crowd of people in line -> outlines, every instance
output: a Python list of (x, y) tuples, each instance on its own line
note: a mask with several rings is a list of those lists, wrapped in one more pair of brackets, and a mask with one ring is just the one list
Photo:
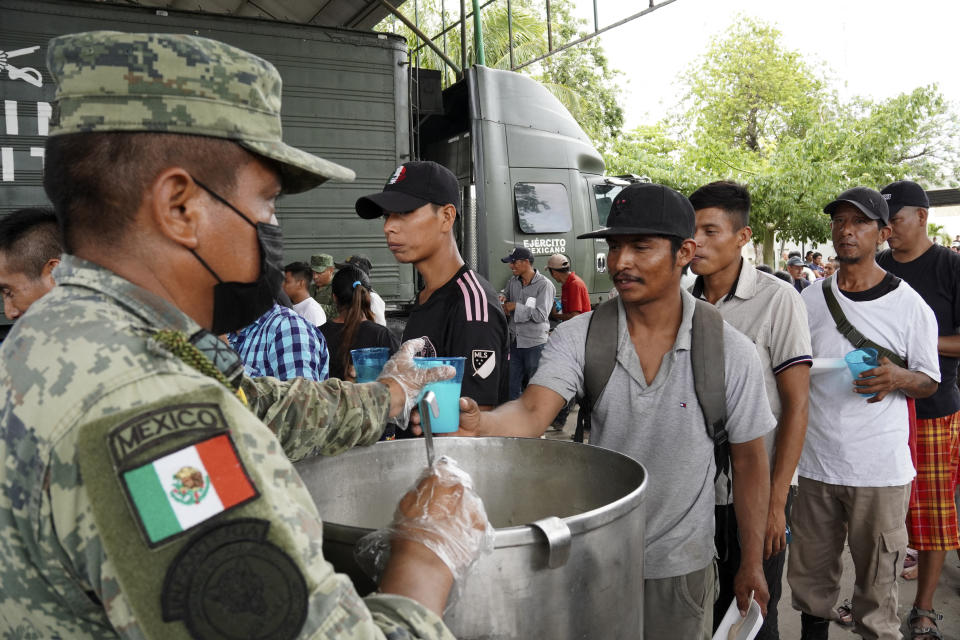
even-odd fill
[[(959, 467), (960, 256), (927, 238), (927, 193), (911, 181), (847, 189), (826, 205), (835, 257), (787, 255), (785, 279), (743, 259), (742, 250), (751, 240), (749, 191), (742, 185), (718, 180), (686, 196), (660, 184), (634, 183), (617, 194), (604, 226), (580, 237), (605, 239), (616, 295), (594, 308), (567, 255), (549, 256), (544, 275), (530, 250), (518, 246), (502, 259), (514, 273), (501, 292), (462, 261), (454, 235), (462, 194), (456, 176), (434, 161), (410, 161), (397, 168), (380, 191), (357, 199), (356, 215), (382, 225), (386, 245), (399, 263), (412, 264), (423, 281), (399, 340), (389, 329), (364, 255), (337, 262), (328, 253), (283, 265), (275, 198), (353, 176), (348, 169), (283, 144), (279, 127), (279, 75), (268, 63), (239, 49), (195, 36), (99, 33), (64, 36), (50, 42), (48, 63), (58, 83), (58, 115), (47, 142), (44, 186), (54, 209), (22, 210), (0, 221), (0, 279), (6, 315), (17, 322), (0, 348), (0, 448), (7, 463), (0, 467), (0, 623), (24, 637), (229, 637), (252, 614), (267, 637), (452, 638), (441, 618), (451, 586), (474, 563), (489, 525), (480, 500), (460, 500), (470, 484), (438, 464), (398, 506), (392, 552), (378, 591), (361, 601), (350, 582), (322, 559), (320, 517), (290, 462), (373, 443), (385, 436), (389, 418), (405, 427), (423, 385), (451, 375), (445, 368), (419, 369), (412, 359), (427, 337), (438, 355), (465, 356), (459, 436), (540, 436), (565, 422), (571, 403), (579, 401), (593, 443), (642, 461), (651, 478), (646, 500), (643, 638), (710, 638), (732, 599), (744, 613), (754, 598), (766, 615), (759, 638), (779, 638), (777, 608), (785, 569), (805, 640), (823, 639), (839, 613), (841, 555), (846, 544), (855, 564), (855, 589), (845, 611), (861, 638), (900, 638), (897, 581), (910, 546), (918, 552), (918, 590), (907, 620), (912, 638), (941, 638), (933, 597), (947, 551), (960, 547), (954, 498)], [(376, 383), (352, 384), (350, 349), (383, 345), (394, 354)], [(878, 366), (852, 378), (843, 358), (862, 347), (877, 350)], [(217, 496), (200, 511), (182, 507), (201, 503), (208, 482)], [(126, 97), (105, 110), (104, 86)], [(415, 414), (400, 437), (420, 434)], [(687, 267), (697, 276), (688, 290), (680, 285)]]

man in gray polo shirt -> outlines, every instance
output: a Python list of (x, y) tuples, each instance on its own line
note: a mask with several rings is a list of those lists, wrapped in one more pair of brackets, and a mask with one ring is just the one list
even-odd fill
[(500, 261), (509, 264), (514, 276), (509, 279), (505, 291), (506, 300), (502, 307), (509, 320), (509, 331), (511, 340), (509, 394), (511, 400), (518, 398), (529, 380), (538, 368), (540, 357), (549, 335), (549, 313), (553, 307), (556, 291), (553, 283), (533, 267), (534, 255), (524, 247), (518, 247)]
[[(698, 277), (691, 289), (692, 294), (715, 305), (726, 320), (754, 343), (762, 365), (767, 398), (778, 423), (778, 428), (767, 435), (766, 445), (771, 465), (771, 489), (764, 544), (764, 570), (770, 592), (767, 615), (757, 638), (761, 640), (777, 640), (779, 636), (776, 608), (780, 598), (786, 546), (786, 518), (789, 511), (791, 486), (802, 450), (808, 414), (809, 372), (812, 356), (806, 309), (800, 297), (788, 283), (758, 270), (741, 256), (741, 249), (751, 240), (752, 232), (749, 226), (750, 194), (744, 186), (731, 182), (714, 182), (699, 188), (690, 196), (696, 215), (696, 253), (690, 267)], [(738, 535), (727, 477), (720, 477), (717, 483), (717, 540), (720, 595), (714, 609), (714, 627), (733, 594), (733, 581), (740, 562)]]
[[(612, 205), (606, 228), (580, 237), (605, 237), (609, 246), (608, 265), (619, 295), (618, 360), (604, 391), (594, 403), (591, 443), (625, 453), (642, 462), (650, 475), (646, 507), (647, 516), (644, 569), (644, 633), (646, 638), (709, 639), (712, 635), (714, 587), (714, 450), (694, 388), (690, 348), (695, 299), (679, 285), (682, 271), (695, 254), (693, 207), (685, 197), (662, 185), (636, 184), (623, 189)], [(739, 609), (746, 611), (751, 593), (764, 609), (768, 592), (761, 565), (769, 491), (769, 469), (763, 437), (776, 425), (764, 391), (760, 360), (750, 341), (726, 323), (723, 328), (727, 417), (733, 468), (733, 490), (744, 556), (734, 585)], [(520, 398), (481, 415), (473, 400), (461, 400), (461, 435), (507, 435), (537, 437), (544, 432), (561, 407), (573, 396), (584, 394), (585, 337), (593, 312), (579, 315), (556, 328), (544, 351), (539, 369)]]

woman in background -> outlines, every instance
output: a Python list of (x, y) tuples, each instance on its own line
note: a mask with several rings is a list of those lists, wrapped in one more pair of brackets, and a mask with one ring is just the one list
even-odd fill
[(331, 378), (352, 380), (354, 376), (348, 376), (352, 368), (350, 350), (371, 347), (388, 347), (391, 355), (399, 348), (399, 340), (385, 327), (375, 323), (371, 307), (370, 284), (367, 274), (356, 267), (348, 266), (337, 271), (331, 283), (332, 294), (337, 310), (337, 316), (327, 321), (320, 329), (326, 339), (330, 358), (329, 374)]

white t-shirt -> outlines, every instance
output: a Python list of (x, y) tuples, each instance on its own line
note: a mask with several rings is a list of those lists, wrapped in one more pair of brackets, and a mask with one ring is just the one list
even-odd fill
[(322, 325), (326, 322), (326, 315), (321, 305), (313, 298), (309, 296), (299, 303), (293, 304), (293, 310), (312, 324), (318, 327)]
[(374, 321), (381, 326), (386, 326), (385, 309), (385, 301), (374, 291), (370, 291), (371, 307), (371, 311), (374, 316)]
[[(906, 485), (915, 475), (908, 445), (908, 411), (905, 393), (891, 392), (879, 403), (868, 403), (867, 398), (853, 391), (853, 378), (848, 368), (830, 370), (811, 375), (808, 429), (798, 469), (800, 476), (835, 485), (869, 487)], [(938, 329), (933, 312), (905, 281), (901, 281), (897, 288), (875, 300), (853, 301), (839, 291), (835, 279), (831, 279), (833, 292), (849, 322), (867, 338), (903, 357), (907, 361), (909, 370), (922, 372), (936, 381), (940, 380), (937, 346)], [(804, 289), (801, 296), (806, 305), (814, 358), (842, 358), (855, 347), (837, 330), (823, 295), (823, 279)]]

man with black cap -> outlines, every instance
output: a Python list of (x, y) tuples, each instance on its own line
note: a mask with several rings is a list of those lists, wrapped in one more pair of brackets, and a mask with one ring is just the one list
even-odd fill
[[(440, 620), (452, 582), (477, 554), (483, 541), (473, 534), (486, 518), (466, 487), (437, 463), (420, 488), (433, 496), (421, 505), (415, 493), (398, 510), (391, 556), (378, 593), (362, 601), (347, 578), (336, 574), (321, 552), (322, 521), (290, 459), (341, 452), (354, 445), (376, 443), (388, 418), (411, 406), (425, 383), (453, 373), (416, 368), (412, 355), (422, 345), (411, 342), (387, 363), (379, 382), (364, 384), (247, 378), (237, 355), (216, 337), (249, 324), (273, 305), (282, 282), (282, 236), (274, 211), (280, 193), (302, 193), (329, 179), (352, 180), (353, 171), (282, 143), (280, 75), (269, 62), (221, 42), (183, 34), (143, 34), (100, 31), (62, 36), (49, 41), (47, 59), (58, 97), (45, 149), (44, 187), (64, 232), (65, 252), (53, 275), (58, 285), (18, 321), (0, 348), (0, 537), (0, 618), (5, 635), (39, 638), (161, 638), (175, 640), (210, 638), (453, 638)], [(451, 525), (467, 535), (449, 535)]]
[(508, 255), (500, 259), (504, 263), (508, 263), (513, 274), (506, 284), (503, 309), (510, 320), (510, 400), (518, 398), (537, 369), (542, 351), (548, 339), (550, 330), (549, 315), (553, 307), (556, 290), (552, 282), (533, 267), (535, 257), (527, 248), (518, 246)]
[(881, 267), (910, 284), (931, 308), (937, 319), (940, 385), (936, 394), (916, 401), (916, 451), (917, 467), (907, 519), (910, 547), (919, 551), (917, 590), (910, 622), (911, 628), (936, 628), (939, 615), (933, 609), (933, 598), (948, 550), (960, 548), (954, 492), (960, 457), (960, 391), (956, 385), (960, 351), (960, 255), (945, 246), (934, 244), (927, 234), (929, 201), (923, 188), (915, 182), (904, 180), (889, 184), (881, 190), (889, 209), (891, 234), (887, 241), (890, 248), (876, 256)]
[[(616, 335), (616, 361), (603, 391), (593, 400), (591, 443), (616, 450), (641, 461), (649, 473), (644, 568), (644, 638), (711, 639), (715, 580), (714, 511), (715, 448), (707, 430), (695, 388), (691, 347), (695, 311), (719, 315), (706, 303), (699, 303), (681, 287), (682, 271), (696, 253), (694, 209), (687, 198), (667, 187), (654, 184), (634, 184), (620, 192), (611, 207), (606, 228), (580, 236), (605, 238), (609, 246), (608, 268), (620, 296), (611, 301)], [(735, 584), (736, 601), (741, 612), (747, 611), (751, 591), (762, 609), (767, 601), (767, 585), (761, 568), (770, 484), (768, 460), (763, 438), (776, 424), (765, 394), (760, 361), (754, 346), (744, 335), (718, 318), (722, 328), (725, 407), (733, 469), (733, 488), (743, 556)], [(581, 314), (559, 325), (545, 348), (539, 368), (521, 398), (487, 413), (478, 412), (473, 401), (461, 400), (461, 435), (506, 435), (536, 437), (543, 433), (559, 410), (571, 397), (584, 395), (588, 326), (604, 309), (603, 304), (596, 310)]]
[(418, 294), (404, 331), (403, 339), (425, 336), (429, 338), (439, 356), (464, 356), (466, 361), (461, 394), (475, 399), (482, 407), (489, 408), (506, 401), (508, 389), (508, 338), (507, 321), (499, 305), (497, 294), (488, 282), (464, 263), (457, 246), (453, 231), (461, 200), (457, 179), (446, 167), (431, 161), (413, 161), (396, 168), (381, 192), (358, 199), (355, 206), (358, 216), (367, 219), (383, 218), (383, 230), (388, 247), (399, 263), (413, 264), (424, 280), (425, 286)]
[[(369, 289), (371, 311), (374, 316), (374, 322), (385, 327), (387, 327), (385, 313), (386, 306), (383, 298), (372, 289)], [(367, 257), (363, 255), (352, 255), (343, 262), (334, 264), (338, 270), (349, 266), (353, 266), (361, 270), (369, 277), (371, 276), (372, 264), (371, 260)]]
[(856, 577), (852, 605), (856, 633), (869, 639), (900, 639), (896, 578), (903, 565), (907, 546), (906, 513), (914, 471), (908, 446), (909, 419), (907, 397), (924, 398), (935, 393), (940, 376), (937, 355), (936, 322), (932, 311), (909, 285), (876, 265), (876, 248), (890, 236), (888, 205), (880, 193), (861, 186), (845, 191), (823, 209), (831, 218), (831, 237), (840, 266), (837, 274), (814, 283), (801, 294), (806, 305), (814, 358), (841, 359), (857, 349), (872, 348), (880, 364), (854, 378), (845, 366), (811, 376), (807, 436), (798, 467), (799, 486), (792, 513), (793, 537), (787, 572), (795, 608), (802, 612), (802, 640), (826, 639), (839, 594), (845, 537), (853, 559)]

